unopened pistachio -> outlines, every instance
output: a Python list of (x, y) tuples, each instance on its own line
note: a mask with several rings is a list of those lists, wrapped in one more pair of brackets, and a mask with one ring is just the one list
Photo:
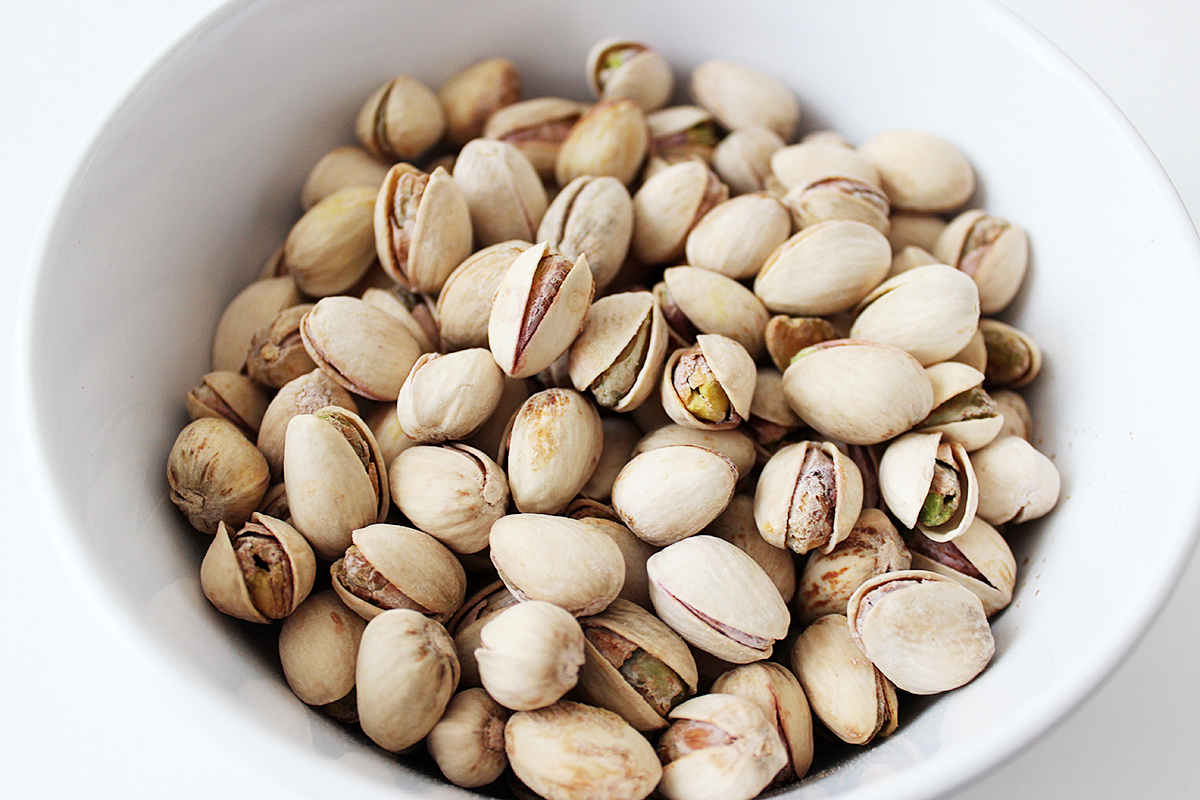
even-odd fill
[(222, 418), (201, 418), (186, 426), (177, 437), (168, 456), (167, 471), (171, 501), (184, 512), (192, 526), (204, 533), (215, 534), (221, 522), (239, 528), (254, 512), (268, 487), (270, 475), (266, 460), (256, 447), (230, 422)]
[(481, 644), (475, 654), (484, 688), (502, 705), (513, 710), (530, 710), (547, 706), (557, 701), (576, 684), (580, 667), (584, 661), (584, 636), (579, 624), (573, 616), (561, 607), (545, 601), (531, 600), (504, 609), (481, 629)]
[(446, 778), (456, 785), (465, 788), (476, 788), (490, 783), (500, 777), (508, 763), (504, 745), (504, 728), (510, 712), (492, 698), (484, 689), (476, 687), (463, 690), (452, 697), (443, 715), (430, 731), (427, 740), (429, 752)]

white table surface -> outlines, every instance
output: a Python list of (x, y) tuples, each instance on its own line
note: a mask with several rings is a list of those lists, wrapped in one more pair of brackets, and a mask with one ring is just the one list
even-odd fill
[[(6, 567), (0, 593), (6, 611), (0, 669), (5, 698), (0, 725), (0, 794), (12, 798), (65, 798), (119, 795), (130, 798), (296, 798), (233, 742), (192, 726), (172, 703), (167, 684), (110, 634), (71, 585), (37, 586), (24, 564), (51, 551), (40, 543), (39, 523), (25, 502), (11, 419), (0, 431), (0, 484), (4, 491)], [(52, 198), (91, 136), (136, 80), (178, 37), (219, 4), (218, 0), (6, 0), (0, 34), (0, 161), (0, 227), (3, 319), (12, 320), (16, 290), (30, 273), (36, 231), (50, 212)], [(1200, 705), (1195, 674), (1200, 652), (1200, 559), (1194, 557), (1177, 591), (1147, 635), (1114, 675), (1071, 716), (1023, 753), (952, 797), (956, 800), (992, 800), (1045, 796), (1059, 800), (1197, 796), (1195, 756), (1200, 752)], [(1195, 221), (1200, 219), (1200, 46), (1200, 4), (1189, 0), (1007, 0), (1007, 4), (1073, 58), (1109, 95), (1137, 127), (1171, 177)], [(0, 326), (0, 375), (12, 375), (11, 322)], [(1181, 354), (1180, 368), (1189, 369), (1196, 354)], [(1191, 413), (1193, 403), (1182, 403), (1167, 413)]]

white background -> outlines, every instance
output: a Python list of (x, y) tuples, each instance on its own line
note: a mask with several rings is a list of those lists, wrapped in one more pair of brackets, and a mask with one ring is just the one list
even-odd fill
[[(5, 567), (0, 585), (4, 646), (0, 651), (0, 686), (5, 687), (0, 727), (0, 794), (12, 798), (65, 798), (119, 795), (130, 798), (294, 798), (231, 739), (220, 740), (181, 717), (163, 681), (102, 626), (74, 588), (57, 577), (37, 520), (22, 502), (22, 480), (12, 427), (21, 421), (10, 418), (0, 428), (0, 486), (4, 486)], [(29, 276), (36, 234), (51, 210), (51, 200), (94, 133), (135, 80), (183, 33), (219, 4), (216, 0), (6, 0), (0, 32), (0, 176), (0, 226), (3, 320), (12, 320), (16, 291)], [(1196, 796), (1200, 745), (1200, 693), (1196, 692), (1200, 642), (1200, 561), (1194, 557), (1179, 587), (1154, 626), (1114, 676), (1064, 722), (1016, 758), (953, 796), (955, 800), (995, 800), (1044, 796), (1058, 800)], [(1170, 175), (1194, 220), (1200, 219), (1200, 4), (1187, 0), (1008, 0), (1007, 5), (1038, 29), (1087, 71), (1134, 123)], [(0, 326), (0, 375), (12, 375), (11, 321)], [(1152, 503), (1147, 504), (1147, 530), (1130, 533), (1130, 559), (1153, 535)], [(1178, 398), (1164, 409), (1185, 424), (1196, 408), (1195, 398)], [(1129, 317), (1114, 324), (1153, 325), (1152, 317), (1132, 308)], [(1180, 353), (1179, 369), (1190, 369), (1198, 354)], [(1098, 603), (1120, 603), (1118, 588)]]

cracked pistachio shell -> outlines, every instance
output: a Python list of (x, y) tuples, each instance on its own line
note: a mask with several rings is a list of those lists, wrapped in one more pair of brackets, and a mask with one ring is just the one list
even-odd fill
[(548, 204), (545, 188), (530, 160), (513, 145), (499, 140), (475, 139), (463, 146), (455, 161), (453, 177), (465, 196), (476, 240), (484, 247), (511, 239), (533, 240)]
[(763, 191), (755, 191), (738, 195), (716, 206), (699, 220), (688, 235), (685, 246), (686, 261), (690, 266), (711, 271), (735, 280), (741, 280), (754, 277), (772, 252), (789, 238), (792, 224), (787, 209), (779, 200)]
[(977, 286), (964, 273), (944, 264), (932, 264), (911, 269), (882, 282), (859, 303), (855, 320), (848, 337), (887, 343), (910, 353), (925, 366), (948, 360), (966, 346), (978, 327), (980, 310)]
[(828, 321), (821, 317), (812, 316), (794, 317), (783, 315), (775, 315), (768, 322), (764, 330), (765, 345), (773, 363), (781, 373), (787, 370), (794, 356), (801, 351), (816, 344), (840, 338), (837, 329)]
[[(753, 359), (742, 345), (730, 338), (719, 334), (699, 334), (693, 346), (676, 350), (669, 356), (664, 367), (660, 393), (663, 409), (675, 423), (688, 427), (712, 430), (732, 428), (749, 417), (757, 374)], [(688, 400), (679, 393), (690, 388)]]
[(357, 414), (357, 405), (351, 394), (320, 369), (316, 369), (288, 382), (276, 394), (265, 411), (256, 442), (258, 448), (266, 458), (272, 475), (277, 478), (282, 474), (286, 428), (291, 419), (298, 414), (312, 414), (328, 406), (339, 406)]
[(382, 85), (368, 98), (358, 113), (355, 124), (355, 132), (360, 143), (376, 156), (384, 160), (410, 162), (417, 160), (438, 142), (444, 132), (446, 121), (442, 103), (431, 89), (413, 76), (402, 74)]
[(871, 226), (852, 220), (831, 220), (806, 227), (778, 247), (767, 259), (754, 281), (754, 291), (772, 313), (796, 316), (830, 315), (851, 309), (883, 281), (890, 267), (891, 252), (885, 237)]
[(853, 639), (845, 615), (831, 614), (817, 619), (800, 634), (792, 649), (790, 663), (802, 686), (814, 715), (838, 738), (850, 744), (865, 745), (877, 736), (886, 737), (895, 731), (898, 724), (898, 704), (894, 685), (863, 654)]
[(519, 68), (510, 58), (494, 57), (474, 63), (457, 72), (440, 85), (436, 93), (442, 104), (446, 120), (446, 137), (451, 146), (458, 148), (470, 141), (481, 136), (487, 119), (497, 110), (518, 101), (521, 96), (522, 86)]
[(876, 508), (864, 508), (847, 537), (828, 552), (814, 552), (809, 555), (799, 579), (793, 607), (797, 618), (807, 625), (828, 614), (845, 614), (850, 595), (866, 580), (889, 571), (908, 569), (912, 562), (912, 556), (899, 532), (884, 512)]
[(584, 616), (600, 612), (620, 593), (624, 580), (624, 559), (618, 545), (607, 535), (580, 521), (564, 517), (519, 513), (502, 517), (493, 524), (490, 537), (491, 559), (505, 584), (514, 595), (522, 600), (544, 600), (560, 606), (576, 616)]
[(653, 295), (647, 291), (618, 293), (601, 298), (590, 307), (584, 328), (569, 349), (568, 371), (572, 383), (579, 392), (589, 392), (599, 405), (618, 411), (627, 411), (639, 405), (656, 390), (667, 347), (667, 333), (666, 322)]
[(784, 140), (774, 130), (762, 125), (752, 125), (731, 132), (716, 145), (713, 154), (713, 167), (734, 195), (764, 191), (771, 172), (770, 162), (773, 153), (785, 146)]
[(644, 435), (636, 444), (631, 454), (633, 456), (659, 448), (672, 445), (695, 445), (713, 450), (727, 457), (735, 466), (738, 481), (746, 477), (754, 467), (756, 456), (754, 444), (750, 437), (739, 428), (731, 428), (716, 430), (688, 427), (671, 422), (655, 429)]
[(645, 609), (631, 602), (617, 598), (601, 613), (579, 619), (584, 633), (585, 661), (579, 674), (579, 690), (585, 702), (614, 711), (640, 731), (656, 730), (667, 725), (665, 717), (670, 708), (696, 693), (698, 678), (695, 661), (687, 644), (664, 623)]
[(1008, 522), (1019, 523), (1038, 518), (1051, 510), (1057, 502), (1061, 487), (1061, 478), (1052, 461), (1026, 440), (1015, 436), (1007, 436), (996, 440), (972, 454), (979, 490), (978, 516), (993, 525), (1000, 525)]
[(221, 418), (232, 423), (247, 437), (256, 436), (271, 396), (265, 389), (249, 377), (231, 372), (220, 371), (207, 373), (187, 394), (185, 402), (189, 417), (192, 421), (207, 417)]
[(750, 800), (769, 785), (789, 763), (788, 751), (775, 725), (754, 701), (732, 694), (712, 693), (693, 698), (671, 711), (672, 724), (660, 739), (658, 751), (664, 762), (663, 775), (658, 790), (668, 800)]
[(443, 715), (430, 731), (426, 740), (429, 752), (446, 778), (452, 783), (463, 788), (478, 788), (497, 780), (503, 773), (508, 764), (504, 743), (504, 729), (510, 712), (498, 703), (483, 688), (473, 687), (459, 692), (452, 697)]
[(980, 319), (979, 328), (983, 336), (986, 353), (985, 377), (988, 387), (1020, 388), (1028, 384), (1040, 373), (1042, 362), (1041, 348), (1030, 335), (1012, 326), (994, 319)]
[(397, 507), (414, 525), (457, 553), (476, 553), (486, 548), (491, 524), (506, 513), (509, 497), (507, 480), (499, 466), (482, 452), (466, 445), (453, 443), (440, 445), (418, 445), (403, 451), (389, 467), (391, 498)]
[(677, 261), (684, 256), (687, 237), (696, 224), (713, 208), (728, 199), (728, 189), (703, 162), (687, 161), (667, 166), (645, 181), (633, 196), (634, 223), (631, 250), (634, 256), (645, 264), (663, 264)]
[(711, 114), (696, 105), (679, 105), (660, 109), (647, 115), (647, 123), (650, 134), (650, 149), (652, 157), (667, 164), (685, 160), (699, 160), (711, 164), (715, 146), (721, 134)]
[(398, 419), (406, 434), (416, 441), (427, 443), (465, 439), (482, 425), (497, 408), (503, 390), (504, 374), (496, 364), (489, 350), (482, 348), (470, 348), (447, 354), (425, 353), (417, 359), (400, 389), (397, 401)]
[(384, 270), (392, 279), (413, 292), (434, 293), (440, 290), (450, 274), (472, 251), (472, 220), (466, 195), (455, 179), (442, 167), (436, 167), (430, 175), (406, 163), (398, 163), (390, 168), (377, 193), (373, 209), (375, 251)]
[(509, 240), (479, 250), (460, 263), (448, 277), (438, 296), (435, 311), (442, 343), (449, 350), (488, 346), (488, 322), (496, 290), (509, 267), (521, 253), (533, 246), (531, 242), (520, 240)]
[(331, 571), (333, 588), (346, 605), (365, 620), (370, 620), (389, 608), (410, 608), (443, 623), (461, 607), (465, 598), (466, 578), (464, 569), (452, 552), (431, 535), (410, 527), (384, 523), (376, 523), (354, 531), (351, 538), (358, 555), (348, 554), (333, 564)]
[(880, 187), (880, 178), (878, 170), (868, 158), (843, 142), (824, 140), (807, 140), (781, 148), (772, 155), (770, 163), (772, 173), (787, 190), (807, 187), (817, 182), (832, 178), (852, 180), (869, 186)]
[(536, 240), (547, 242), (548, 246), (572, 261), (586, 253), (597, 292), (601, 291), (611, 282), (626, 259), (632, 238), (634, 221), (633, 201), (625, 184), (611, 176), (580, 176), (561, 189), (547, 209), (537, 230)]
[[(612, 485), (623, 466), (632, 456), (634, 447), (642, 437), (641, 431), (631, 420), (624, 416), (602, 416), (601, 421), (603, 443), (599, 462), (588, 480), (580, 490), (580, 497), (598, 501), (605, 501), (610, 497)], [(567, 507), (570, 514), (571, 506)]]
[(689, 91), (696, 103), (706, 109), (728, 130), (760, 124), (772, 129), (785, 140), (791, 140), (800, 117), (800, 105), (794, 92), (776, 78), (742, 64), (719, 60), (709, 60), (695, 67), (690, 76)]
[(378, 189), (389, 168), (389, 163), (382, 161), (361, 147), (353, 146), (339, 146), (329, 151), (319, 159), (310, 171), (301, 190), (301, 204), (303, 209), (307, 210), (324, 198), (342, 189), (354, 186), (370, 186)]
[(931, 252), (941, 262), (956, 267), (972, 278), (978, 287), (981, 311), (985, 315), (995, 314), (1007, 307), (1019, 290), (1028, 267), (1029, 251), (1028, 237), (1023, 228), (1003, 218), (990, 215), (978, 208), (964, 212), (953, 219), (938, 237)]
[(940, 136), (923, 130), (894, 129), (881, 132), (859, 147), (859, 152), (871, 160), (879, 170), (882, 185), (893, 207), (909, 211), (944, 212), (960, 207), (969, 200), (975, 189), (975, 176), (972, 166), (960, 149)]
[(791, 601), (796, 588), (796, 576), (795, 561), (791, 552), (768, 543), (759, 533), (754, 517), (753, 497), (745, 494), (736, 494), (725, 509), (702, 533), (724, 539), (750, 555), (759, 565), (774, 583), (785, 603)]
[(918, 361), (906, 352), (886, 344), (847, 339), (820, 343), (799, 353), (784, 373), (784, 388), (789, 402), (800, 418), (823, 435), (850, 444), (868, 445), (883, 442), (905, 432), (927, 417), (932, 408), (933, 398), (930, 380)]
[(323, 706), (342, 700), (354, 690), (357, 653), (366, 622), (348, 609), (331, 589), (308, 596), (283, 622), (279, 636), (279, 655), (285, 678), (293, 691), (304, 703), (314, 706)]
[(400, 320), (360, 299), (345, 296), (323, 297), (305, 316), (301, 323), (301, 334), (307, 351), (319, 368), (350, 392), (374, 400), (395, 400), (406, 377), (420, 354), (420, 347)]
[(820, 548), (828, 552), (848, 536), (862, 509), (863, 487), (861, 473), (852, 460), (831, 443), (801, 442), (780, 448), (765, 464), (755, 491), (754, 516), (759, 532), (768, 543), (801, 554)]
[(996, 529), (977, 516), (968, 528), (951, 542), (938, 543), (918, 534), (909, 545), (912, 555), (911, 568), (934, 572), (953, 579), (973, 592), (982, 602), (985, 613), (990, 617), (1008, 605), (1011, 600), (1016, 578), (1017, 565), (1010, 547)]
[(312, 206), (293, 226), (286, 237), (281, 265), (290, 273), (299, 289), (307, 295), (321, 297), (345, 292), (365, 275), (376, 258), (373, 218), (377, 189), (370, 186), (352, 186), (333, 193)]
[(459, 667), (453, 642), (443, 626), (418, 612), (407, 609), (390, 609), (369, 621), (362, 636), (356, 669), (356, 691), (359, 720), (364, 733), (383, 749), (393, 752), (405, 750), (423, 739), (442, 715), (458, 683)]
[(795, 227), (801, 229), (824, 221), (840, 219), (859, 221), (876, 229), (886, 236), (890, 229), (889, 208), (886, 194), (875, 185), (851, 178), (829, 177), (806, 184), (796, 185), (783, 196), (782, 201), (790, 213)]
[(1032, 417), (1028, 404), (1022, 395), (1012, 390), (1006, 389), (996, 389), (989, 393), (1003, 419), (1003, 424), (995, 439), (1012, 434), (1029, 441), (1032, 431)]
[(670, 315), (681, 314), (697, 333), (723, 335), (741, 344), (752, 359), (757, 359), (764, 349), (764, 333), (770, 314), (759, 298), (745, 286), (728, 276), (696, 266), (676, 266), (663, 270), (663, 282), (655, 291), (666, 312), (668, 303), (672, 306)]
[(548, 184), (555, 182), (555, 165), (562, 141), (588, 106), (573, 100), (554, 97), (541, 97), (521, 101), (497, 110), (487, 119), (482, 136), (507, 142), (518, 148), (533, 164), (541, 179)]
[(701, 534), (677, 541), (652, 556), (647, 563), (652, 602), (658, 616), (693, 646), (732, 663), (748, 663), (770, 657), (775, 642), (787, 635), (789, 615), (785, 604), (771, 579), (752, 557), (723, 539)]
[(762, 661), (741, 666), (719, 676), (710, 689), (714, 693), (731, 694), (755, 703), (777, 730), (784, 744), (789, 761), (774, 778), (773, 783), (781, 783), (803, 777), (811, 766), (814, 746), (812, 716), (808, 701), (796, 676), (786, 667), (777, 663)]
[(245, 371), (249, 378), (267, 387), (278, 389), (294, 379), (313, 370), (316, 366), (304, 347), (299, 328), (304, 315), (311, 309), (313, 304), (304, 303), (283, 310), (254, 334), (246, 359)]
[(583, 328), (594, 293), (594, 284), (585, 254), (573, 262), (563, 256), (549, 252), (544, 242), (525, 250), (512, 262), (497, 287), (488, 322), (488, 343), (497, 364), (511, 377), (530, 377), (547, 368), (567, 350)]
[(695, 534), (715, 519), (728, 504), (734, 493), (737, 477), (736, 466), (727, 456), (709, 448), (686, 444), (664, 446), (640, 453), (628, 462), (617, 477), (612, 489), (612, 506), (624, 524), (640, 538), (654, 546), (667, 545)]
[(603, 446), (603, 431), (599, 414), (594, 405), (581, 394), (572, 390), (555, 388), (536, 393), (523, 403), (514, 416), (500, 461), (505, 467), (513, 502), (519, 511), (527, 513), (558, 513), (575, 497), (590, 478), (599, 461)]
[(995, 643), (982, 603), (976, 595), (953, 579), (928, 571), (908, 570), (888, 573), (869, 580), (857, 589), (848, 603), (847, 622), (854, 640), (869, 659), (897, 688), (915, 694), (932, 694), (950, 690), (966, 684), (985, 668), (994, 654)]
[(983, 447), (997, 436), (1004, 424), (1004, 418), (994, 401), (981, 387), (984, 377), (983, 373), (965, 364), (953, 361), (946, 361), (926, 368), (934, 393), (934, 407), (929, 417), (917, 426), (916, 432), (943, 433), (947, 439), (959, 442), (970, 452)]
[(662, 768), (650, 742), (616, 714), (607, 710), (568, 701), (562, 701), (541, 709), (513, 713), (505, 727), (505, 744), (510, 764), (519, 779), (544, 800), (590, 800), (595, 797), (610, 800), (644, 800), (654, 789), (662, 776)]
[(251, 283), (239, 292), (224, 310), (215, 330), (212, 348), (212, 371), (240, 372), (245, 363), (248, 352), (255, 333), (273, 320), (280, 311), (300, 303), (301, 299), (295, 282), (289, 274), (279, 277), (261, 279)]
[[(222, 520), (202, 562), (200, 572), (200, 583), (206, 598), (221, 612), (246, 621), (265, 624), (287, 617), (308, 595), (314, 585), (316, 564), (312, 549), (302, 535), (286, 522), (255, 512), (239, 530), (232, 531)], [(237, 552), (243, 539), (252, 544), (244, 556)]]
[[(904, 527), (919, 530), (934, 541), (949, 541), (965, 531), (975, 516), (980, 497), (980, 487), (966, 449), (959, 443), (948, 440), (942, 433), (924, 433), (912, 432), (899, 437), (887, 445), (880, 460), (878, 477), (882, 496), (888, 508)], [(935, 464), (944, 464), (955, 473), (957, 485), (953, 491), (957, 505), (952, 514), (942, 522), (930, 525), (923, 518), (928, 506), (928, 498), (935, 490)]]
[(532, 710), (553, 704), (574, 687), (584, 660), (584, 638), (580, 625), (568, 611), (548, 601), (528, 600), (505, 609), (485, 624), (480, 633), (480, 645), (475, 654), (483, 687), (500, 705), (513, 710)]
[(166, 470), (171, 500), (187, 517), (192, 526), (204, 533), (214, 535), (222, 522), (238, 528), (246, 522), (262, 500), (270, 481), (270, 469), (262, 453), (230, 422), (222, 418), (203, 418), (192, 422), (179, 433), (168, 456)]
[(590, 88), (599, 99), (607, 99), (621, 97), (631, 99), (647, 112), (663, 107), (671, 96), (674, 80), (670, 66), (660, 53), (641, 42), (618, 38), (606, 38), (596, 43), (590, 50), (586, 59), (586, 72)]
[(596, 176), (611, 175), (628, 187), (638, 174), (647, 152), (649, 141), (649, 134), (644, 111), (636, 102), (627, 98), (614, 98), (600, 101), (589, 108), (580, 116), (562, 141), (556, 158), (554, 174), (558, 185), (565, 186), (576, 178), (586, 175)]
[(350, 544), (352, 531), (385, 519), (390, 504), (386, 468), (369, 427), (356, 415), (340, 407), (330, 406), (313, 413), (297, 414), (287, 423), (283, 476), (293, 522), (322, 558), (332, 561), (341, 556)]

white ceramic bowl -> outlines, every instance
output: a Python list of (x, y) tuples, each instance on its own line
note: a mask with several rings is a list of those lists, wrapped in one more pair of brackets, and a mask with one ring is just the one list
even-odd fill
[(23, 412), (35, 482), (67, 568), (127, 636), (132, 649), (178, 679), (180, 709), (220, 737), (240, 739), (285, 782), (315, 797), (447, 797), (456, 792), (403, 766), (295, 701), (279, 674), (274, 657), (203, 601), (197, 568), (207, 541), (188, 527), (168, 500), (163, 463), (183, 423), (182, 395), (207, 368), (211, 331), (226, 302), (252, 277), (298, 215), (298, 189), (309, 167), (330, 147), (351, 141), (353, 115), (375, 85), (403, 70), (434, 84), (482, 56), (510, 55), (524, 71), (527, 96), (554, 93), (586, 98), (582, 62), (591, 43), (608, 35), (627, 35), (653, 43), (685, 74), (692, 65), (714, 56), (744, 62), (784, 78), (803, 99), (805, 130), (830, 126), (856, 142), (889, 127), (926, 127), (961, 145), (981, 175), (980, 204), (1027, 227), (1034, 254), (1030, 277), (1008, 318), (1037, 337), (1046, 352), (1046, 367), (1031, 392), (1039, 447), (1053, 458), (1065, 479), (1061, 502), (1052, 515), (1013, 533), (1021, 573), (1014, 602), (996, 622), (997, 658), (974, 683), (941, 698), (905, 708), (899, 733), (807, 782), (792, 796), (898, 800), (934, 795), (970, 779), (1031, 741), (1090, 692), (1132, 646), (1173, 585), (1197, 530), (1200, 437), (1190, 420), (1184, 355), (1200, 353), (1198, 257), (1194, 233), (1170, 185), (1131, 127), (1068, 61), (1002, 9), (985, 1), (697, 3), (365, 0), (237, 0), (201, 24), (155, 67), (117, 110), (78, 169), (43, 245), (39, 278), (23, 306)]

